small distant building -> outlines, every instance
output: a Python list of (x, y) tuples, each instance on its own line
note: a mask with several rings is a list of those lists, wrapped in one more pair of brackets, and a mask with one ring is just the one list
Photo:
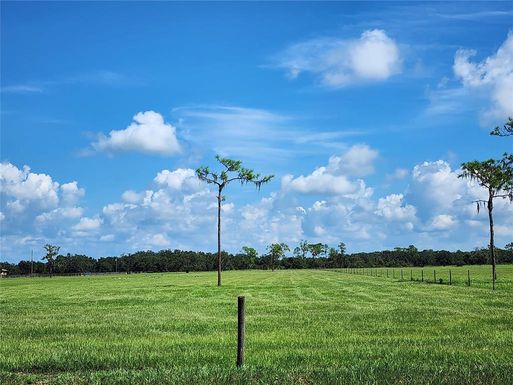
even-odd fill
[(2, 278), (6, 278), (8, 274), (8, 270), (6, 269), (1, 269), (0, 272), (0, 277)]

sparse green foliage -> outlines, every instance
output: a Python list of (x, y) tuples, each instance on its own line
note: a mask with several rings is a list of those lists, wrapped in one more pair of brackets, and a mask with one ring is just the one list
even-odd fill
[(209, 169), (209, 167), (200, 167), (196, 169), (196, 174), (200, 180), (205, 181), (210, 184), (215, 184), (222, 189), (232, 181), (239, 181), (243, 185), (249, 183), (253, 183), (260, 190), (261, 185), (270, 181), (275, 175), (262, 176), (259, 174), (254, 172), (254, 170), (242, 167), (242, 162), (238, 160), (234, 160), (226, 158), (222, 158), (218, 154), (215, 159), (225, 167), (219, 172), (214, 172)]
[(46, 252), (46, 255), (42, 257), (42, 259), (47, 261), (48, 269), (50, 275), (52, 275), (54, 262), (55, 262), (55, 258), (58, 254), (61, 247), (49, 244), (45, 244), (44, 248)]
[(306, 258), (307, 255), (309, 251), (309, 245), (307, 241), (305, 240), (301, 240), (299, 244), (294, 250), (294, 255), (297, 257), (304, 258), (302, 259)]
[(505, 123), (503, 127), (498, 127), (500, 126), (495, 127), (490, 133), (490, 135), (501, 136), (509, 136), (513, 135), (513, 120), (510, 116), (507, 123)]
[(508, 198), (513, 201), (513, 155), (509, 154), (504, 154), (503, 159), (499, 160), (491, 159), (484, 161), (474, 161), (463, 163), (461, 166), (462, 172), (458, 177), (467, 178), (476, 181), (483, 187), (491, 191), (494, 197)]
[(218, 286), (221, 286), (221, 272), (222, 268), (221, 247), (221, 202), (226, 199), (222, 194), (224, 188), (230, 183), (234, 181), (239, 181), (242, 185), (250, 183), (255, 185), (259, 191), (262, 185), (270, 181), (275, 175), (262, 176), (251, 169), (242, 167), (242, 161), (223, 158), (217, 155), (216, 160), (224, 167), (218, 172), (214, 172), (210, 170), (208, 166), (204, 167), (200, 167), (196, 169), (196, 174), (199, 179), (208, 183), (216, 185), (218, 189), (217, 199), (218, 203), (217, 221), (218, 243)]
[(267, 245), (267, 250), (271, 258), (271, 267), (272, 271), (274, 271), (275, 265), (275, 261), (277, 261), (284, 256), (286, 251), (290, 251), (289, 247), (287, 244), (283, 243), (274, 243), (268, 246)]
[(258, 256), (258, 252), (253, 248), (248, 246), (244, 246), (241, 250), (246, 256), (256, 259)]
[(313, 258), (315, 258), (321, 255), (321, 254), (325, 254), (325, 251), (327, 251), (327, 245), (325, 245), (321, 243), (317, 243), (315, 244), (309, 244), (309, 250)]
[(340, 242), (338, 246), (339, 250), (339, 252), (342, 256), (345, 255), (346, 251), (346, 246), (344, 242)]

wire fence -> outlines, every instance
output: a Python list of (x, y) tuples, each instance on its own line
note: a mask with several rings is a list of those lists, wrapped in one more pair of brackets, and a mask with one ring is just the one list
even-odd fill
[[(486, 267), (482, 267), (477, 271), (463, 267), (445, 268), (426, 267), (422, 268), (350, 268), (336, 269), (339, 271), (349, 274), (388, 279), (400, 282), (416, 282), (420, 283), (455, 286), (478, 287), (492, 287), (491, 270), (489, 266), (490, 272)], [(513, 286), (513, 280), (509, 279), (510, 277), (503, 274), (503, 280), (497, 280), (497, 285), (502, 283), (502, 287)]]

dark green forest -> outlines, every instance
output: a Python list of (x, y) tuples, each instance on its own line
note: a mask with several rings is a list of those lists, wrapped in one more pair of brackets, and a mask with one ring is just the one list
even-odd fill
[[(313, 244), (306, 248), (296, 248), (291, 256), (274, 256), (275, 269), (296, 269), (362, 267), (410, 267), (486, 264), (490, 263), (489, 249), (477, 249), (472, 251), (420, 250), (413, 246), (381, 251), (346, 254), (343, 243), (339, 249), (329, 248), (325, 245)], [(95, 259), (85, 255), (57, 255), (53, 263), (53, 274), (78, 274), (124, 272), (128, 273), (147, 272), (171, 272), (212, 271), (217, 269), (217, 253), (212, 253), (166, 249), (157, 252), (151, 251), (140, 251), (130, 254)], [(272, 258), (271, 254), (258, 255), (254, 249), (245, 247), (243, 252), (237, 254), (223, 253), (223, 270), (266, 269), (270, 269)], [(23, 260), (16, 264), (1, 262), (0, 268), (8, 270), (8, 275), (49, 274), (48, 264), (38, 261)], [(513, 263), (513, 249), (509, 246), (505, 249), (496, 248), (497, 263)]]

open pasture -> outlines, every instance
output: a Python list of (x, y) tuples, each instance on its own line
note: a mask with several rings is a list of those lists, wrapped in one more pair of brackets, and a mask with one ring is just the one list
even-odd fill
[[(409, 269), (404, 269), (405, 280), (352, 274), (341, 271), (293, 270), (269, 271), (229, 271), (224, 273), (224, 287), (216, 287), (215, 272), (115, 275), (71, 277), (5, 279), (0, 281), (0, 383), (5, 384), (269, 384), (513, 384), (513, 266), (500, 265), (498, 269), (498, 289), (494, 293), (485, 284), (489, 279), (489, 266), (459, 267), (464, 274), (470, 268), (474, 285), (468, 288), (462, 282), (451, 286), (411, 282)], [(246, 295), (246, 364), (241, 370), (236, 367), (237, 295)]]

